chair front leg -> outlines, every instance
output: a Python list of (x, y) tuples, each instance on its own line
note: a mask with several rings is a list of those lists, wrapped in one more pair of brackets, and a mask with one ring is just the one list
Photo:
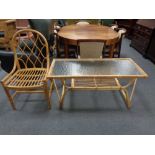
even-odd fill
[(14, 103), (13, 98), (10, 93), (8, 87), (7, 89), (3, 83), (2, 84), (2, 85), (7, 96), (10, 102), (11, 106), (13, 110), (16, 110), (15, 104)]
[(51, 107), (51, 103), (50, 96), (49, 92), (50, 92), (48, 89), (47, 83), (46, 81), (44, 88), (45, 96), (47, 100), (48, 104), (48, 108), (50, 111)]

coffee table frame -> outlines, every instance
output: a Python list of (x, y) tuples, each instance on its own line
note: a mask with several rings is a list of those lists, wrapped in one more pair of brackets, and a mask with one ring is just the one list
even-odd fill
[[(131, 108), (132, 104), (131, 100), (132, 100), (134, 93), (138, 77), (139, 78), (147, 78), (148, 76), (142, 69), (142, 68), (137, 65), (132, 59), (128, 58), (112, 58), (111, 61), (112, 59), (117, 60), (127, 60), (131, 61), (135, 65), (137, 69), (141, 74), (142, 75), (102, 75), (104, 76), (98, 75), (92, 75), (86, 76), (88, 75), (76, 76), (56, 75), (51, 75), (52, 72), (54, 67), (55, 61), (72, 61), (72, 59), (57, 59), (52, 62), (48, 76), (48, 77), (51, 81), (51, 85), (49, 93), (52, 94), (53, 89), (55, 86), (56, 91), (59, 101), (59, 109), (61, 109), (64, 107), (63, 106), (65, 95), (70, 89), (70, 91), (77, 90), (118, 90), (123, 98), (125, 102), (126, 107), (129, 109)], [(61, 81), (62, 86), (62, 90), (60, 93), (56, 83), (56, 79), (62, 80)], [(126, 78), (128, 79), (128, 83), (124, 85), (121, 84), (120, 79), (123, 79), (121, 78)], [(88, 60), (93, 61), (97, 60), (98, 61), (105, 61), (102, 59), (80, 59), (80, 61), (84, 61)], [(70, 80), (71, 81), (69, 85), (68, 83), (67, 85), (66, 80)], [(74, 61), (79, 61), (78, 59), (74, 59)], [(86, 79), (86, 82), (84, 83), (83, 79)], [(91, 81), (91, 85), (87, 82), (90, 81)], [(129, 89), (129, 88), (131, 88), (130, 92)]]

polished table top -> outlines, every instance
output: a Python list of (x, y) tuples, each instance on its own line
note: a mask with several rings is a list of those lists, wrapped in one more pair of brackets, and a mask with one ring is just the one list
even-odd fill
[(147, 75), (132, 59), (128, 58), (112, 58), (110, 59), (54, 59), (51, 65), (50, 70), (48, 76), (48, 78), (69, 78), (88, 77), (100, 77), (105, 78), (103, 77), (122, 78), (130, 78), (130, 77), (134, 78), (143, 77), (143, 78), (147, 77)]
[(88, 24), (84, 25), (80, 25), (74, 24), (75, 25), (70, 25), (62, 27), (58, 33), (59, 39), (63, 39), (64, 43), (64, 45), (65, 57), (68, 58), (68, 52), (69, 50), (68, 45), (73, 45), (77, 46), (79, 40), (84, 40), (101, 41), (105, 42), (117, 39), (119, 36), (117, 32), (116, 32), (111, 28), (106, 26), (98, 25)]
[(98, 40), (102, 40), (104, 41), (113, 39), (118, 38), (118, 33), (114, 31), (114, 30), (109, 27), (100, 25), (86, 24), (88, 25), (81, 25), (73, 24), (75, 25), (70, 25), (62, 27), (58, 33), (59, 36), (66, 39), (73, 40), (77, 40), (75, 41), (80, 40), (87, 39)]

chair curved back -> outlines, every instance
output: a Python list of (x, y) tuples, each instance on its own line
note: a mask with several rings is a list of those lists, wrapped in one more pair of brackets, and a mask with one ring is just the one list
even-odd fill
[(100, 41), (94, 41), (86, 40), (82, 40), (78, 42), (79, 50), (80, 54), (80, 58), (100, 58), (102, 57), (102, 53), (104, 45), (104, 43)]
[(17, 68), (17, 69), (28, 68), (49, 68), (49, 50), (47, 41), (45, 37), (39, 32), (35, 30), (31, 29), (22, 29), (24, 30), (20, 30), (15, 33), (12, 39), (12, 49), (14, 53), (14, 66), (18, 67)]

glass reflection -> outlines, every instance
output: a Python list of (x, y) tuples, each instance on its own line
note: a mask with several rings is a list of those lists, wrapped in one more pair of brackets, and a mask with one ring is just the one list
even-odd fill
[(72, 61), (56, 61), (55, 64), (54, 69), (52, 74), (55, 75), (69, 75), (73, 76), (86, 75), (141, 75), (141, 73), (139, 72), (134, 64), (128, 60), (112, 60), (94, 61), (76, 61), (70, 60)]

